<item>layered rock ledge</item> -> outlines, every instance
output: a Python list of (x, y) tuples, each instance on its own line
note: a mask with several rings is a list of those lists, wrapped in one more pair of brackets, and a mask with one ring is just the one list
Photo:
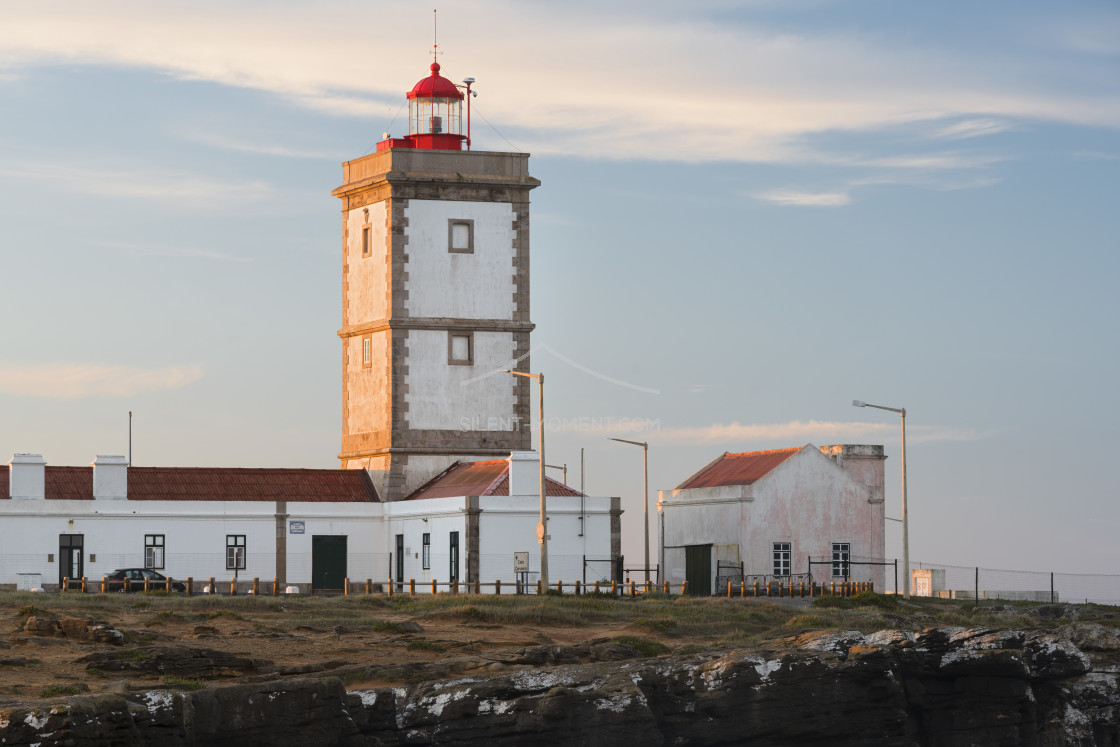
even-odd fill
[(867, 635), (855, 631), (812, 633), (771, 643), (757, 650), (562, 665), (420, 682), (406, 687), (347, 690), (339, 676), (284, 678), (195, 691), (157, 690), (135, 694), (75, 697), (54, 705), (0, 710), (0, 745), (345, 745), (349, 746), (443, 744), (532, 745), (938, 745), (1114, 745), (1120, 743), (1120, 641), (1114, 628), (1076, 623), (1051, 633), (975, 628), (931, 628), (915, 633), (889, 630)]

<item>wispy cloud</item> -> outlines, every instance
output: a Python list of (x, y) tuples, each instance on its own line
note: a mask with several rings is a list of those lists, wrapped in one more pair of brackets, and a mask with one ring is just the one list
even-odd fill
[(304, 149), (260, 141), (237, 138), (224, 133), (212, 132), (194, 129), (179, 132), (179, 137), (187, 141), (225, 150), (271, 156), (294, 158), (331, 159), (342, 161), (346, 156), (339, 152), (330, 152), (322, 150)]
[(757, 193), (752, 195), (757, 199), (780, 205), (795, 206), (833, 207), (849, 205), (851, 201), (850, 195), (845, 192), (806, 192), (780, 189)]
[(1014, 129), (1014, 125), (1009, 122), (988, 118), (980, 118), (961, 121), (942, 128), (934, 133), (935, 137), (945, 139), (962, 139), (990, 135), (1008, 131)]
[(196, 207), (262, 201), (274, 194), (273, 188), (266, 183), (258, 181), (223, 181), (187, 173), (172, 173), (140, 169), (132, 170), (109, 166), (74, 166), (55, 163), (24, 163), (0, 168), (0, 175), (11, 176), (32, 180), (48, 181), (55, 185), (84, 194), (163, 201), (174, 201)]
[(1105, 152), (1093, 151), (1077, 151), (1072, 154), (1074, 159), (1081, 160), (1113, 161), (1120, 160), (1120, 155)]
[(134, 256), (148, 256), (198, 258), (243, 263), (255, 261), (250, 257), (242, 257), (216, 252), (212, 250), (184, 247), (172, 247), (153, 245), (145, 245), (120, 242), (103, 241), (96, 244), (108, 248), (123, 250)]
[[(649, 434), (651, 438), (678, 443), (733, 445), (739, 443), (755, 444), (760, 443), (787, 442), (802, 443), (806, 442), (847, 441), (864, 439), (897, 440), (900, 431), (897, 425), (892, 423), (807, 421), (791, 421), (786, 423), (766, 424), (717, 423), (705, 426), (672, 428), (662, 428)], [(933, 441), (971, 441), (991, 437), (992, 433), (947, 426), (911, 426), (908, 430), (909, 440), (913, 443)]]
[(59, 364), (25, 365), (0, 364), (0, 394), (60, 399), (76, 399), (88, 397), (125, 397), (145, 392), (181, 388), (203, 377), (202, 367), (198, 365), (173, 366), (157, 369), (145, 369), (121, 366), (107, 366), (92, 364)]
[[(963, 139), (1000, 131), (1007, 121), (1045, 120), (1110, 127), (1120, 118), (1120, 103), (1107, 85), (1085, 87), (1084, 80), (1112, 80), (1107, 56), (1070, 85), (1046, 55), (1022, 53), (992, 66), (987, 48), (893, 40), (889, 34), (858, 34), (844, 27), (799, 33), (767, 26), (764, 15), (751, 22), (722, 23), (717, 11), (682, 14), (669, 5), (648, 4), (638, 18), (628, 10), (597, 6), (593, 28), (566, 5), (477, 0), (468, 11), (448, 9), (459, 40), (441, 61), (450, 77), (473, 74), (488, 116), (530, 152), (579, 154), (583, 157), (774, 161), (799, 157), (795, 145), (821, 133), (869, 132), (894, 124), (960, 120), (939, 130), (941, 137)], [(171, 9), (136, 0), (120, 0), (108, 6), (89, 4), (26, 4), (6, 9), (0, 32), (1, 65), (11, 70), (42, 64), (96, 64), (156, 70), (177, 78), (267, 91), (303, 107), (374, 120), (377, 134), (409, 86), (423, 74), (427, 26), (419, 11), (387, 14), (376, 5), (357, 6), (341, 0), (313, 4), (193, 3)], [(370, 66), (368, 28), (375, 23), (379, 29), (376, 75)], [(530, 49), (517, 66), (509, 65), (511, 51)], [(580, 55), (571, 55), (571, 38), (581, 39)], [(650, 85), (618, 85), (618, 80), (643, 80)], [(681, 136), (700, 133), (681, 148)]]

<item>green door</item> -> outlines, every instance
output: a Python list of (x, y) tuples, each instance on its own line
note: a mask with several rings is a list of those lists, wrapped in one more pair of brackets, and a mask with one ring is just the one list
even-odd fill
[(344, 581), (347, 576), (347, 535), (312, 535), (312, 582), (315, 591), (343, 589)]
[(689, 595), (710, 596), (712, 592), (711, 585), (711, 555), (712, 545), (704, 545), (686, 546), (685, 551), (687, 588)]

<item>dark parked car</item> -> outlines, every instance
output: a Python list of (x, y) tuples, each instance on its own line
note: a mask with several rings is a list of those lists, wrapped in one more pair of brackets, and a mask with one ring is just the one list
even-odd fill
[(149, 590), (164, 590), (182, 592), (186, 591), (186, 584), (176, 581), (172, 581), (170, 590), (168, 586), (168, 578), (161, 574), (147, 568), (127, 568), (115, 570), (107, 576), (108, 590), (122, 592), (126, 591), (124, 580), (128, 579), (128, 591), (135, 592), (145, 590), (145, 579)]

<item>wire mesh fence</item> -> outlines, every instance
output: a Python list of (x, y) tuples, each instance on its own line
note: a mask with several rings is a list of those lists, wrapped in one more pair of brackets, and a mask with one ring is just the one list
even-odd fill
[[(916, 595), (958, 599), (1004, 600), (1023, 600), (1045, 602), (1095, 603), (1120, 606), (1120, 574), (1080, 574), (1057, 572), (990, 568), (911, 560), (911, 592)], [(900, 562), (897, 586), (888, 572), (884, 587), (887, 592), (901, 593), (903, 584), (902, 567)]]

